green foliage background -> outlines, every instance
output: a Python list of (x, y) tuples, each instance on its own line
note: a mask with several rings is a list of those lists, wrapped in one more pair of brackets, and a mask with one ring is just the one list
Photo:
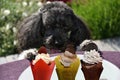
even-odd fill
[(74, 11), (77, 15), (82, 17), (87, 23), (90, 29), (92, 34), (92, 38), (95, 39), (102, 39), (118, 36), (120, 36), (120, 11), (119, 7), (120, 9), (120, 0), (85, 0), (87, 2), (83, 3), (82, 1), (84, 0), (82, 0), (81, 1), (79, 6), (77, 6), (74, 4), (73, 3), (72, 7)]
[[(93, 40), (94, 39), (101, 39), (113, 37), (118, 36), (120, 36), (120, 27), (119, 29), (120, 23), (120, 0), (77, 0), (79, 1), (76, 5), (76, 2), (75, 2), (71, 4), (71, 8), (74, 10), (75, 14), (83, 18), (86, 22), (91, 31)], [(38, 7), (38, 1), (40, 0), (0, 0), (0, 56), (4, 56), (9, 54), (13, 54), (17, 53), (16, 44), (15, 36), (17, 31), (16, 27), (17, 23), (34, 12), (36, 12), (40, 7), (40, 3)], [(9, 14), (5, 15), (5, 10), (9, 10), (10, 12)], [(27, 2), (27, 6), (26, 4)]]
[[(38, 10), (39, 8), (39, 6), (37, 6), (38, 1), (36, 0), (0, 0), (0, 56), (4, 56), (9, 54), (13, 54), (17, 53), (16, 44), (17, 43), (15, 39), (16, 33), (17, 31), (16, 26), (19, 21), (20, 21), (24, 18), (28, 16), (32, 13)], [(10, 12), (10, 14), (9, 15), (5, 15), (5, 10), (9, 10)], [(25, 4), (26, 2), (27, 4), (27, 5)]]

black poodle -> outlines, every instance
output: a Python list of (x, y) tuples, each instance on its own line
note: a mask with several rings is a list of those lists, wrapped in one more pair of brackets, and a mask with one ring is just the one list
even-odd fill
[(64, 3), (59, 1), (55, 1), (44, 5), (41, 8), (39, 12), (35, 13), (24, 20), (23, 21), (19, 26), (17, 35), (18, 45), (18, 50), (21, 51), (32, 48), (38, 48), (43, 45), (44, 45), (49, 49), (58, 49), (64, 51), (67, 44), (72, 43), (75, 45), (75, 49), (83, 40), (88, 39), (90, 39), (90, 32), (89, 30), (83, 21), (75, 15), (71, 8)]

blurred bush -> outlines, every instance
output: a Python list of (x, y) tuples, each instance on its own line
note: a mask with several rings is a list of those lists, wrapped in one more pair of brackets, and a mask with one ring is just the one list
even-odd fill
[(16, 48), (17, 41), (15, 40), (16, 32), (17, 31), (16, 26), (18, 22), (19, 21), (28, 16), (32, 13), (38, 10), (41, 5), (41, 3), (40, 3), (36, 0), (0, 0), (0, 56), (5, 56), (5, 55), (17, 53), (17, 49)]
[(80, 0), (79, 3), (79, 5), (75, 5), (77, 4), (73, 3), (72, 7), (74, 11), (78, 16), (82, 16), (82, 17), (87, 23), (90, 29), (92, 34), (92, 38), (95, 39), (101, 39), (113, 37), (118, 36), (120, 36), (120, 27), (119, 29), (120, 23), (120, 0)]

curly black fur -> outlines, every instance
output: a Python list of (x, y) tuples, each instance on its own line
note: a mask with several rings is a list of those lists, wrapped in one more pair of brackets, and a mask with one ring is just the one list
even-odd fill
[(79, 45), (82, 41), (86, 39), (90, 39), (90, 32), (84, 22), (79, 18), (75, 15), (71, 8), (64, 3), (59, 1), (54, 1), (56, 2), (53, 2), (46, 4), (41, 8), (39, 12), (35, 13), (29, 17), (24, 20), (19, 26), (17, 37), (18, 41), (18, 50), (21, 51), (31, 48), (38, 48), (42, 45), (44, 45), (48, 48), (50, 48), (64, 50), (66, 46), (69, 42), (74, 44), (75, 46)]

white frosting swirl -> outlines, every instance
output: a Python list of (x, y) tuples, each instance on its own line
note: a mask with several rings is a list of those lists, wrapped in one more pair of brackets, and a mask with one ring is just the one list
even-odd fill
[(33, 65), (40, 59), (41, 59), (47, 64), (49, 64), (52, 60), (51, 61), (50, 57), (48, 53), (47, 54), (43, 53), (39, 54), (35, 57), (35, 60), (33, 60)]
[(69, 67), (71, 63), (75, 61), (77, 56), (75, 55), (77, 54), (72, 54), (71, 52), (67, 51), (66, 51), (59, 57), (61, 57), (60, 61), (65, 67)]
[(83, 61), (89, 64), (93, 64), (97, 63), (102, 62), (102, 58), (99, 53), (95, 50), (91, 50), (89, 51), (85, 51)]

